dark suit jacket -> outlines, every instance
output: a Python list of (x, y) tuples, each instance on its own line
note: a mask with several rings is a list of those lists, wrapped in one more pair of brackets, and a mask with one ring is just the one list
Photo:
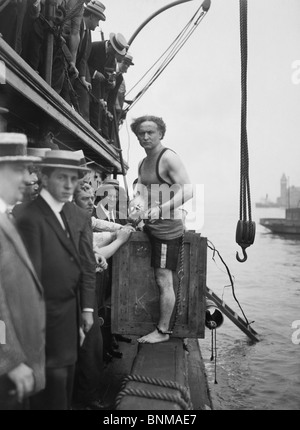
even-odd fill
[(24, 363), (34, 370), (35, 381), (35, 392), (39, 391), (45, 387), (44, 367), (45, 363), (45, 303), (43, 297), (43, 290), (23, 243), (16, 229), (5, 215), (0, 214), (0, 320), (4, 321), (6, 330), (6, 345), (0, 345), (0, 379), (9, 372), (22, 363)]
[[(101, 73), (107, 78), (108, 76), (105, 70), (109, 69), (112, 71), (116, 71), (116, 60), (114, 55), (107, 55), (106, 50), (106, 41), (102, 41), (100, 42), (93, 42), (92, 47), (88, 61), (91, 78), (92, 78), (96, 70)], [(93, 91), (94, 95), (98, 98), (102, 98), (107, 100), (108, 94), (111, 88), (106, 82), (99, 83), (98, 81), (92, 79)]]
[(87, 308), (93, 308), (95, 295), (95, 260), (92, 249), (92, 233), (89, 216), (81, 209), (71, 203), (66, 203), (64, 207), (65, 217), (69, 228), (70, 238), (68, 238), (52, 210), (40, 195), (36, 200), (27, 205), (17, 219), (19, 229), (45, 291), (47, 317), (46, 332), (46, 363), (48, 367), (63, 367), (74, 364), (77, 358), (77, 351), (79, 326), (78, 322), (79, 318), (78, 312), (79, 292), (81, 309)]
[(91, 31), (87, 29), (85, 33), (84, 31), (84, 27), (83, 20), (82, 21), (80, 31), (80, 42), (77, 53), (76, 65), (79, 72), (79, 77), (80, 77), (84, 76), (88, 82), (91, 82), (91, 77), (87, 61), (90, 55), (92, 47)]

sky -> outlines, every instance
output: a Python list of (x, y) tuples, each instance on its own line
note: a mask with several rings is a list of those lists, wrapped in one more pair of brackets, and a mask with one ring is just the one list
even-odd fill
[[(173, 149), (180, 155), (188, 170), (192, 183), (204, 185), (206, 204), (221, 203), (238, 205), (239, 195), (240, 161), (241, 74), (239, 0), (212, 0), (210, 10), (187, 43), (157, 81), (130, 111), (120, 133), (124, 159), (128, 160), (130, 167), (127, 177), (129, 186), (136, 177), (138, 163), (145, 155), (129, 127), (133, 119), (142, 115), (149, 114), (162, 117), (167, 125), (167, 132), (163, 144)], [(300, 186), (300, 123), (299, 119), (300, 109), (300, 0), (248, 0), (248, 115), (247, 122), (249, 147), (251, 195), (253, 205), (267, 194), (272, 201), (280, 195), (280, 178), (285, 173), (291, 185)], [(193, 0), (165, 11), (149, 23), (139, 34), (130, 47), (135, 63), (125, 77), (128, 92), (171, 43), (199, 7), (203, 1)], [(122, 33), (128, 40), (144, 20), (165, 5), (170, 4), (173, 0), (102, 0), (106, 7), (106, 21), (100, 24), (106, 40), (111, 32)], [(99, 29), (93, 33), (93, 40), (100, 40)], [(130, 93), (129, 99), (136, 95), (141, 86)]]

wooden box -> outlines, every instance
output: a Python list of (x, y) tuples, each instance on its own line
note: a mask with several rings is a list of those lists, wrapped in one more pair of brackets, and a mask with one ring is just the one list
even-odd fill
[[(112, 333), (140, 336), (152, 332), (159, 319), (159, 293), (154, 277), (154, 271), (150, 264), (151, 248), (147, 235), (141, 232), (134, 232), (127, 243), (120, 248), (113, 258), (112, 297)], [(171, 326), (177, 309), (177, 320), (172, 336), (186, 338), (204, 338), (205, 328), (205, 299), (207, 252), (207, 240), (196, 233), (186, 232), (184, 243), (184, 275), (181, 290), (181, 297), (172, 315)], [(175, 292), (176, 294), (179, 282), (180, 257), (177, 271), (173, 274)]]

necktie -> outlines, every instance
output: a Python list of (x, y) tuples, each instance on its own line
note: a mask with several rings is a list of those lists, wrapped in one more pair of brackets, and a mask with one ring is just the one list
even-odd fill
[(68, 238), (70, 237), (68, 224), (64, 213), (63, 211), (64, 210), (60, 211), (60, 215), (64, 225), (64, 229)]

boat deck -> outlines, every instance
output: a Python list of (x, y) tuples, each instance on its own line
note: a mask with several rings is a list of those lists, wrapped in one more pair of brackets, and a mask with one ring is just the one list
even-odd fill
[[(181, 410), (185, 409), (200, 410), (208, 410), (213, 409), (209, 392), (205, 370), (198, 341), (197, 339), (182, 339), (172, 338), (169, 342), (152, 345), (147, 344), (141, 345), (136, 342), (137, 337), (131, 336), (132, 343), (119, 342), (119, 349), (123, 355), (122, 359), (115, 358), (106, 366), (103, 384), (103, 395), (106, 403), (115, 405), (115, 409), (122, 410)], [(124, 378), (129, 375), (137, 381), (124, 382)], [(147, 384), (150, 380), (158, 381), (159, 385)], [(188, 399), (181, 401), (184, 396), (184, 389), (188, 394)], [(149, 397), (139, 394), (142, 393), (150, 393)], [(173, 387), (166, 387), (170, 381)]]

